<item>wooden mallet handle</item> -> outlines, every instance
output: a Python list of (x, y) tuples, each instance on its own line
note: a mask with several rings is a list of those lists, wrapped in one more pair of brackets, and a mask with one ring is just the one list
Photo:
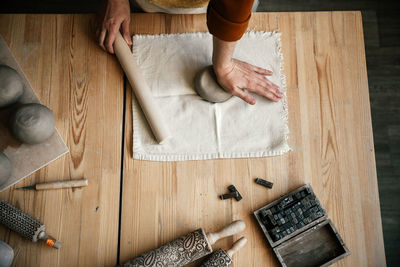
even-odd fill
[(151, 129), (156, 139), (160, 144), (170, 137), (170, 133), (164, 121), (160, 110), (152, 95), (151, 91), (143, 77), (140, 69), (136, 62), (136, 60), (129, 47), (119, 32), (118, 31), (114, 44), (114, 51), (124, 71), (144, 114)]
[(233, 255), (237, 252), (247, 243), (247, 239), (244, 237), (242, 237), (234, 243), (230, 249), (226, 251), (230, 258), (231, 256), (231, 259)]

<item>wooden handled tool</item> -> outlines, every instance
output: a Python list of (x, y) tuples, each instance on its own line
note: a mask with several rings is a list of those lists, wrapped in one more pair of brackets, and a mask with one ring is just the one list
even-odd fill
[(163, 267), (181, 267), (209, 254), (213, 251), (211, 245), (220, 239), (232, 235), (236, 234), (244, 230), (245, 226), (244, 222), (239, 220), (233, 222), (224, 228), (217, 232), (211, 233), (205, 233), (204, 229), (199, 229), (170, 242), (156, 249), (141, 255), (120, 266), (127, 267), (148, 267), (152, 266)]
[(70, 188), (83, 187), (88, 185), (88, 180), (86, 179), (81, 179), (79, 180), (73, 180), (61, 181), (45, 183), (42, 183), (30, 186), (22, 187), (17, 188), (17, 189), (30, 190), (44, 190), (55, 189)]
[(244, 222), (245, 221), (238, 220), (233, 222), (232, 223), (220, 230), (216, 232), (211, 233), (207, 233), (207, 238), (210, 244), (212, 245), (219, 240), (225, 237), (231, 236), (244, 230), (246, 226)]
[(114, 51), (126, 75), (144, 114), (153, 133), (156, 139), (160, 144), (170, 137), (170, 133), (163, 119), (162, 114), (157, 104), (154, 99), (150, 89), (143, 77), (140, 69), (136, 62), (136, 60), (129, 47), (119, 32), (118, 31), (114, 44)]
[(241, 238), (235, 242), (229, 250), (225, 251), (223, 249), (219, 249), (213, 253), (209, 259), (200, 266), (202, 267), (227, 267), (231, 265), (233, 263), (232, 256), (238, 251), (247, 243), (247, 238), (243, 237)]
[(228, 255), (232, 258), (233, 255), (237, 252), (243, 247), (246, 245), (247, 241), (248, 240), (244, 237), (242, 237), (234, 243), (230, 249), (226, 251)]

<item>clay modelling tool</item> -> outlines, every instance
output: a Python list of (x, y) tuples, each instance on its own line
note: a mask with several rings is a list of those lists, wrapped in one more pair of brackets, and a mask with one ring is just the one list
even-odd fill
[(156, 249), (130, 260), (121, 266), (126, 267), (148, 267), (152, 266), (163, 267), (178, 267), (183, 266), (192, 262), (211, 253), (213, 244), (222, 238), (236, 234), (244, 230), (245, 224), (243, 221), (239, 220), (233, 222), (224, 228), (217, 232), (211, 233), (205, 233), (204, 229), (199, 229), (170, 242)]
[(273, 183), (260, 178), (256, 178), (255, 181), (257, 184), (261, 185), (270, 189), (272, 189), (273, 185)]
[(42, 183), (30, 186), (20, 187), (15, 189), (32, 190), (47, 190), (56, 189), (69, 188), (84, 187), (88, 185), (88, 180), (86, 179), (82, 179), (78, 180), (58, 181), (56, 182)]
[(247, 238), (243, 237), (241, 238), (235, 242), (229, 250), (225, 251), (223, 249), (219, 249), (213, 253), (209, 259), (200, 266), (202, 267), (227, 267), (231, 265), (233, 263), (232, 256), (238, 251), (247, 243)]
[(36, 219), (13, 206), (3, 200), (0, 200), (0, 223), (12, 230), (16, 232), (27, 239), (33, 242), (37, 242), (39, 240), (43, 241), (49, 246), (57, 249), (61, 248), (61, 243), (57, 240), (45, 232), (45, 225)]
[(120, 33), (118, 33), (115, 40), (114, 45), (115, 53), (132, 87), (136, 97), (152, 131), (155, 137), (160, 144), (170, 137), (170, 133), (164, 120), (161, 112), (144, 78), (143, 77), (140, 69), (136, 62), (136, 59), (126, 42), (123, 38)]
[(233, 95), (224, 90), (217, 82), (217, 78), (214, 72), (212, 64), (204, 68), (197, 73), (194, 80), (195, 88), (196, 93), (205, 100), (214, 103), (218, 103), (226, 101), (232, 97)]

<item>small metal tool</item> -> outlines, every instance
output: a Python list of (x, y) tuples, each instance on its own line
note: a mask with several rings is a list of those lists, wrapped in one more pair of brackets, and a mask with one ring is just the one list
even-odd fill
[(88, 185), (88, 180), (86, 179), (82, 179), (78, 180), (58, 181), (56, 182), (42, 183), (30, 186), (20, 187), (15, 189), (30, 190), (48, 190), (55, 189), (70, 188), (83, 187)]

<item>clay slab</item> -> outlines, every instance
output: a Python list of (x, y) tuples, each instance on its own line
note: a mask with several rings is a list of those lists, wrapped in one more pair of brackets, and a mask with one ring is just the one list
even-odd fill
[[(0, 192), (6, 189), (65, 154), (69, 152), (68, 148), (57, 130), (53, 136), (43, 143), (34, 145), (23, 144), (12, 137), (7, 125), (10, 109), (0, 109), (0, 151), (4, 152), (11, 161), (14, 167), (11, 177), (6, 181), (0, 185)], [(6, 43), (0, 34), (0, 63), (8, 66), (14, 69), (20, 74), (25, 86), (25, 90), (24, 94), (20, 100), (21, 103), (40, 103), (40, 101)]]

